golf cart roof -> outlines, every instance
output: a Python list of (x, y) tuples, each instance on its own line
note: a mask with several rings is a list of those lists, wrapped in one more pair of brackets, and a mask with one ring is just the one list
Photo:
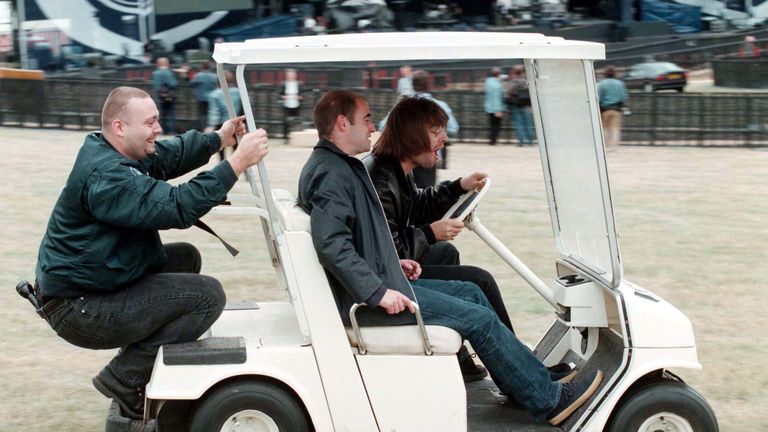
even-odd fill
[(460, 59), (495, 59), (508, 58), (531, 59), (605, 59), (605, 49), (603, 44), (591, 42), (571, 41), (558, 37), (548, 37), (541, 34), (527, 33), (438, 32), (393, 32), (328, 35), (248, 40), (244, 42), (216, 44), (213, 57), (218, 63), (237, 64), (276, 64), (351, 61), (386, 61)]

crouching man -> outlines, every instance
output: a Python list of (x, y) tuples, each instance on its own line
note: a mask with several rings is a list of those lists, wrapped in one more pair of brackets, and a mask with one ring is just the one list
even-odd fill
[[(196, 247), (186, 243), (162, 244), (158, 230), (190, 227), (213, 207), (224, 202), (228, 193), (244, 170), (262, 160), (268, 152), (266, 133), (261, 129), (244, 136), (243, 117), (226, 121), (219, 130), (205, 134), (194, 130), (168, 140), (155, 141), (162, 130), (158, 122), (158, 109), (149, 94), (137, 88), (119, 87), (111, 91), (104, 104), (101, 119), (102, 131), (89, 134), (80, 150), (68, 179), (55, 205), (39, 250), (35, 293), (44, 317), (60, 337), (77, 346), (93, 349), (122, 348), (108, 365), (92, 379), (96, 389), (118, 403), (125, 417), (142, 419), (144, 407), (144, 388), (150, 377), (157, 351), (161, 345), (193, 341), (203, 334), (221, 314), (225, 303), (224, 291), (217, 279), (199, 274), (202, 259)], [(242, 136), (240, 146), (229, 158), (185, 183), (174, 186), (165, 181), (183, 175), (207, 163), (213, 154), (236, 143), (235, 135)]]
[(370, 150), (370, 136), (374, 129), (368, 104), (362, 96), (347, 91), (334, 91), (325, 95), (314, 108), (313, 117), (320, 139), (303, 169), (299, 181), (299, 203), (310, 215), (313, 242), (338, 302), (342, 319), (348, 321), (346, 314), (352, 304), (364, 302), (375, 308), (380, 316), (368, 316), (369, 323), (386, 324), (400, 324), (413, 322), (414, 302), (418, 302), (425, 324), (443, 326), (453, 329), (470, 342), (502, 391), (519, 402), (534, 418), (560, 424), (588, 399), (597, 389), (602, 379), (602, 372), (597, 371), (565, 384), (552, 380), (547, 369), (498, 317), (477, 285), (468, 282), (419, 279), (420, 265), (412, 260), (399, 260), (376, 192), (364, 165), (354, 156)]

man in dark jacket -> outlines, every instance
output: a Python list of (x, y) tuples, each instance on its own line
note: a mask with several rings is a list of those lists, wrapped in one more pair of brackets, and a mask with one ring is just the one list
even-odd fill
[(375, 131), (367, 102), (359, 95), (344, 91), (334, 91), (325, 95), (317, 104), (313, 113), (313, 119), (321, 139), (302, 170), (299, 182), (299, 204), (310, 214), (313, 243), (327, 274), (345, 322), (350, 304), (364, 302), (380, 313), (376, 318), (379, 323), (393, 325), (411, 321), (414, 310), (416, 300), (426, 324), (450, 327), (469, 341), (489, 370), (500, 389), (523, 405), (534, 418), (545, 419), (555, 425), (564, 421), (596, 391), (602, 379), (602, 372), (592, 372), (566, 385), (552, 380), (545, 366), (500, 321), (477, 286), (467, 282), (427, 280), (419, 279), (420, 267), (416, 261), (399, 259), (392, 243), (385, 217), (372, 183), (362, 162), (354, 156), (370, 149), (370, 134)]
[[(383, 207), (398, 256), (402, 259), (410, 259), (418, 262), (422, 269), (421, 277), (425, 279), (460, 280), (471, 282), (479, 286), (487, 298), (503, 324), (512, 330), (512, 324), (495, 280), (487, 271), (477, 267), (460, 265), (458, 249), (446, 241), (455, 239), (464, 227), (463, 222), (455, 219), (440, 220), (464, 192), (482, 187), (486, 174), (478, 172), (463, 178), (422, 189), (417, 187), (413, 178), (413, 168), (433, 169), (439, 160), (438, 153), (448, 139), (445, 128), (449, 120), (446, 112), (432, 99), (420, 97), (405, 97), (400, 100), (388, 115), (386, 125), (380, 139), (370, 154), (363, 159)], [(475, 364), (466, 349), (462, 348), (459, 357), (463, 378), (468, 382), (483, 378), (487, 373), (483, 367)]]
[(45, 318), (60, 337), (78, 346), (93, 349), (123, 348), (92, 381), (97, 390), (118, 402), (124, 415), (133, 418), (142, 418), (144, 404), (143, 389), (150, 377), (158, 348), (165, 344), (193, 341), (206, 331), (223, 311), (225, 297), (220, 282), (208, 276), (200, 275), (201, 261), (199, 252), (190, 243), (162, 244), (157, 230), (189, 227), (216, 205), (221, 204), (241, 173), (248, 167), (259, 162), (267, 153), (267, 135), (262, 129), (244, 136), (237, 151), (212, 169), (201, 173), (186, 183), (175, 186), (165, 182), (204, 165), (221, 148), (235, 145), (235, 136), (244, 133), (243, 118), (228, 120), (218, 131), (206, 134), (191, 131), (166, 141), (154, 141), (162, 131), (158, 121), (158, 109), (148, 93), (136, 88), (118, 87), (108, 95), (102, 111), (102, 131), (89, 134), (80, 150), (68, 179), (55, 205), (40, 247), (36, 272), (37, 295)]

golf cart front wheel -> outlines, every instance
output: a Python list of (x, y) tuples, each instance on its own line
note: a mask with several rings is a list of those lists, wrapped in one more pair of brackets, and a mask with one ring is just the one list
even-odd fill
[(609, 432), (655, 432), (659, 431), (670, 432), (718, 432), (717, 420), (710, 406), (700, 394), (690, 387), (683, 383), (674, 381), (664, 381), (647, 386), (626, 400), (618, 410), (610, 423)]
[(190, 432), (228, 432), (249, 431), (268, 432), (291, 431), (303, 432), (310, 430), (304, 410), (297, 402), (292, 395), (276, 385), (266, 382), (250, 381), (230, 384), (217, 390), (206, 398), (195, 411), (190, 423)]

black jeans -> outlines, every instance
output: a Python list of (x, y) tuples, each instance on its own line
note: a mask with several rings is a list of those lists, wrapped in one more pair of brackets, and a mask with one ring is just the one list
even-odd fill
[(197, 101), (198, 113), (198, 129), (201, 131), (205, 129), (208, 125), (207, 119), (208, 109), (208, 101), (207, 100), (203, 101)]
[(427, 256), (422, 263), (422, 271), (420, 279), (452, 280), (471, 282), (477, 285), (484, 294), (501, 322), (514, 333), (513, 327), (497, 284), (492, 275), (484, 269), (473, 266), (460, 265), (459, 251), (449, 242), (440, 241), (432, 245)]
[(495, 145), (497, 141), (501, 128), (502, 118), (495, 115), (495, 113), (488, 114), (490, 123), (489, 140), (491, 145)]
[(77, 346), (92, 349), (105, 349), (122, 348), (110, 362), (108, 367), (118, 379), (127, 385), (137, 388), (143, 387), (149, 380), (157, 352), (161, 345), (193, 341), (207, 331), (224, 309), (225, 295), (220, 283), (212, 277), (197, 274), (201, 267), (200, 254), (193, 245), (185, 243), (164, 244), (169, 260), (160, 273), (146, 275), (134, 284), (116, 292), (105, 294), (96, 294), (67, 299), (65, 306), (52, 313), (49, 319), (50, 325), (60, 337)]

